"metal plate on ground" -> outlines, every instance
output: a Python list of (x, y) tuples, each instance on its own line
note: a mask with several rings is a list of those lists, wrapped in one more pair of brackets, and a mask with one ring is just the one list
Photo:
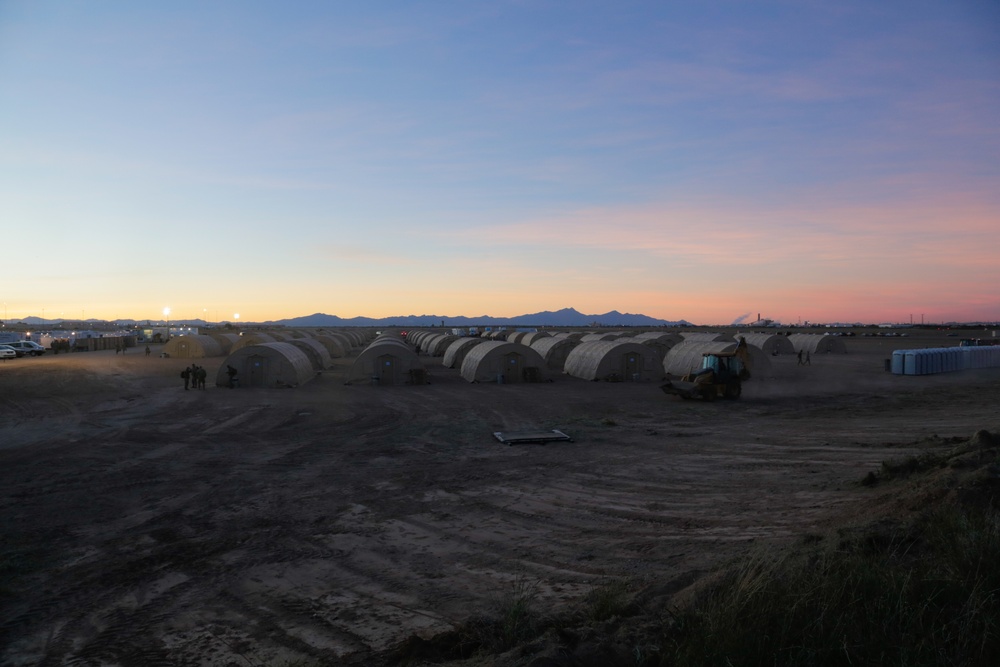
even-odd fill
[(495, 432), (493, 434), (496, 439), (500, 442), (507, 445), (533, 443), (542, 444), (562, 441), (569, 442), (573, 441), (571, 437), (561, 431), (553, 429), (549, 431), (517, 431)]

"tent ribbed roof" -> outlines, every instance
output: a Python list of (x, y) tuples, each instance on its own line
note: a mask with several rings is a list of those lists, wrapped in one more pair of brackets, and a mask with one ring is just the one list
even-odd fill
[(451, 342), (443, 356), (442, 365), (449, 368), (461, 367), (461, 364), (471, 348), (486, 342), (484, 339), (472, 337), (462, 337)]
[(515, 355), (520, 361), (520, 369), (534, 368), (538, 380), (544, 379), (545, 362), (536, 350), (523, 345), (496, 340), (498, 341), (486, 341), (470, 349), (462, 363), (461, 376), (469, 382), (495, 382), (498, 375), (503, 375), (506, 382), (514, 383), (523, 381), (524, 377), (518, 377), (508, 372), (506, 361), (509, 355)]
[(681, 335), (685, 341), (715, 342), (720, 341), (735, 342), (736, 340), (734, 336), (726, 333), (710, 332), (682, 332)]
[(564, 371), (566, 359), (572, 350), (580, 344), (579, 340), (563, 337), (549, 337), (536, 340), (531, 344), (531, 348), (537, 351), (543, 358), (548, 369), (561, 372)]
[(788, 337), (794, 347), (796, 352), (800, 351), (809, 352), (814, 355), (821, 353), (847, 353), (846, 346), (842, 337), (817, 334), (794, 333)]
[(522, 344), (529, 346), (531, 346), (535, 341), (551, 337), (551, 334), (543, 331), (544, 332), (532, 332), (527, 334), (518, 341)]
[(230, 353), (234, 352), (244, 347), (261, 344), (275, 342), (279, 342), (274, 337), (265, 333), (257, 332), (255, 333), (249, 333), (241, 335), (239, 340), (231, 348)]
[(332, 359), (328, 350), (320, 341), (310, 338), (299, 338), (287, 341), (287, 342), (302, 350), (309, 358), (315, 370), (324, 370), (332, 367)]
[(350, 348), (348, 342), (344, 338), (326, 334), (315, 335), (315, 339), (326, 348), (331, 358), (340, 358), (346, 356), (347, 352)]
[[(675, 376), (682, 376), (701, 368), (704, 354), (709, 353), (725, 353), (733, 350), (737, 347), (737, 342), (715, 341), (686, 341), (672, 348), (668, 353), (663, 362), (663, 367), (666, 373)], [(750, 357), (750, 373), (756, 377), (765, 377), (770, 371), (771, 365), (769, 357), (758, 348), (749, 346), (748, 350)]]
[(208, 334), (217, 341), (220, 345), (224, 354), (228, 354), (236, 343), (239, 342), (240, 338), (239, 334), (233, 333), (221, 333), (213, 332)]
[(424, 369), (419, 357), (411, 345), (404, 342), (397, 336), (383, 334), (370, 343), (356, 358), (348, 374), (348, 384), (360, 381), (365, 382), (371, 381), (373, 377), (379, 377), (382, 371), (379, 363), (380, 357), (392, 357), (393, 370), (397, 374), (394, 383), (403, 383), (411, 371)]
[(295, 387), (312, 380), (316, 374), (309, 359), (304, 352), (297, 347), (287, 342), (269, 342), (256, 345), (249, 345), (232, 352), (220, 366), (216, 378), (216, 385), (223, 386), (228, 385), (227, 366), (231, 365), (239, 371), (238, 376), (241, 386), (248, 387), (251, 380), (251, 372), (247, 366), (255, 356), (265, 357), (268, 361), (261, 383), (263, 387)]
[(739, 335), (745, 338), (748, 344), (759, 349), (766, 355), (783, 354), (795, 354), (795, 349), (788, 337), (774, 334), (764, 333), (748, 333)]
[(172, 357), (183, 358), (198, 358), (222, 356), (224, 354), (222, 346), (214, 337), (207, 335), (185, 335), (172, 337), (164, 346), (163, 351)]
[[(663, 375), (662, 360), (656, 349), (637, 342), (624, 340), (583, 341), (568, 354), (565, 364), (565, 373), (586, 380), (611, 380), (622, 381), (660, 379)], [(628, 358), (633, 361), (627, 363)]]

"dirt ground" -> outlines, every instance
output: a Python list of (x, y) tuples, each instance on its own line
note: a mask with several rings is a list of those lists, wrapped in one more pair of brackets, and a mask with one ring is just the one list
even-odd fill
[[(560, 377), (551, 383), (528, 385), (468, 384), (438, 359), (426, 359), (431, 385), (394, 387), (344, 386), (350, 357), (297, 389), (184, 391), (178, 371), (190, 361), (110, 351), (25, 358), (0, 363), (0, 665), (256, 665), (361, 663), (413, 635), (429, 638), (488, 610), (502, 592), (528, 581), (545, 612), (567, 607), (604, 581), (625, 578), (635, 589), (651, 582), (679, 589), (751, 546), (778, 545), (863, 513), (879, 503), (878, 490), (857, 484), (869, 470), (950, 437), (1000, 429), (1000, 369), (908, 378), (883, 371), (892, 349), (958, 344), (942, 332), (915, 332), (907, 339), (847, 338), (848, 354), (814, 356), (811, 366), (797, 366), (794, 357), (776, 357), (772, 374), (747, 382), (741, 401), (688, 402), (662, 394), (657, 382), (607, 383)], [(493, 439), (493, 431), (554, 428), (572, 435), (572, 443), (506, 446)], [(203, 359), (212, 379), (223, 359)]]

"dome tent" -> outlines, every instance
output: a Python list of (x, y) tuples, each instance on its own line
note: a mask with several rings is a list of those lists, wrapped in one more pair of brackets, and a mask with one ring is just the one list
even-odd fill
[(484, 342), (470, 350), (463, 361), (461, 368), (461, 376), (469, 382), (501, 382), (505, 383), (538, 382), (544, 380), (545, 363), (541, 356), (532, 348), (517, 344), (497, 340)]
[(287, 341), (287, 342), (303, 351), (310, 360), (313, 366), (314, 370), (325, 370), (332, 366), (332, 358), (328, 350), (320, 341), (309, 338), (299, 338)]
[(843, 337), (817, 334), (794, 333), (788, 337), (796, 352), (807, 352), (813, 355), (824, 353), (845, 353), (847, 352)]
[(268, 334), (257, 332), (258, 333), (245, 334), (241, 335), (239, 341), (233, 344), (230, 353), (234, 352), (244, 347), (267, 343), (278, 342), (278, 340), (272, 336)]
[(526, 335), (519, 340), (520, 343), (526, 345), (530, 347), (535, 341), (551, 337), (551, 334), (547, 332), (531, 332)]
[(446, 336), (446, 334), (438, 332), (433, 332), (420, 337), (418, 342), (414, 345), (419, 345), (420, 353), (427, 354), (436, 341)]
[(622, 338), (621, 341), (631, 340), (656, 349), (659, 356), (662, 362), (669, 350), (684, 340), (679, 334), (663, 332), (647, 332), (636, 335), (631, 339)]
[(572, 350), (567, 357), (564, 371), (569, 375), (587, 380), (624, 381), (658, 380), (663, 378), (662, 360), (656, 349), (637, 342), (617, 340), (588, 341), (583, 342)]
[(425, 338), (421, 342), (421, 348), (423, 352), (430, 356), (438, 357), (443, 356), (449, 345), (453, 342), (459, 339), (459, 337), (451, 334), (439, 334)]
[(741, 334), (746, 340), (749, 345), (759, 349), (765, 354), (770, 356), (774, 356), (782, 354), (787, 355), (793, 355), (796, 351), (788, 337), (780, 335), (765, 333), (749, 333), (747, 334)]
[(580, 342), (593, 342), (617, 340), (623, 336), (622, 332), (612, 332), (606, 331), (604, 332), (587, 333), (580, 338)]
[(352, 347), (360, 347), (364, 345), (368, 339), (366, 335), (355, 329), (345, 329), (337, 333), (344, 336), (352, 343)]
[(684, 342), (735, 342), (735, 337), (729, 333), (706, 332), (681, 332)]
[(199, 358), (223, 356), (224, 352), (221, 344), (214, 337), (206, 335), (185, 335), (172, 337), (164, 346), (163, 352), (171, 357), (182, 358)]
[(413, 348), (397, 337), (390, 335), (384, 335), (371, 342), (356, 358), (349, 372), (346, 384), (362, 382), (384, 385), (413, 384), (424, 384), (423, 375), (424, 368), (419, 357)]
[(344, 352), (344, 356), (349, 356), (352, 348), (356, 347), (353, 339), (345, 334), (340, 332), (331, 331), (329, 332), (324, 332), (323, 336), (331, 338), (339, 342)]
[(481, 338), (463, 337), (452, 342), (448, 347), (443, 356), (442, 365), (448, 368), (460, 367), (465, 357), (472, 348), (487, 341)]
[(220, 344), (223, 354), (228, 354), (236, 343), (238, 343), (240, 339), (240, 335), (236, 333), (217, 333), (213, 332), (213, 333), (208, 334)]
[[(738, 342), (716, 341), (686, 341), (670, 349), (663, 362), (663, 368), (667, 374), (675, 376), (682, 376), (701, 368), (704, 355), (714, 353), (727, 353), (736, 349)], [(770, 358), (758, 348), (748, 345), (747, 350), (750, 356), (750, 371), (752, 375), (760, 377), (766, 375), (771, 369)]]
[(309, 359), (304, 352), (292, 344), (284, 342), (272, 342), (245, 346), (231, 353), (219, 367), (216, 377), (216, 385), (221, 386), (228, 386), (227, 366), (233, 366), (237, 371), (237, 378), (241, 387), (294, 387), (305, 383), (314, 378), (316, 374)]
[(345, 348), (347, 344), (346, 339), (340, 338), (331, 335), (322, 334), (315, 336), (315, 340), (325, 347), (331, 358), (340, 358), (346, 356), (349, 347)]
[(407, 332), (406, 336), (400, 338), (404, 339), (407, 344), (417, 347), (419, 347), (420, 340), (427, 335), (427, 331), (414, 329)]
[(566, 359), (573, 349), (581, 343), (577, 340), (565, 337), (550, 337), (540, 339), (533, 342), (530, 347), (542, 356), (546, 366), (550, 370), (560, 372), (564, 372)]

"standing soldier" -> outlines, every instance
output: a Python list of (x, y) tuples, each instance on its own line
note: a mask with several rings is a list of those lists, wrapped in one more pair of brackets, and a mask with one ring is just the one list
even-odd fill
[(188, 390), (189, 386), (189, 382), (191, 377), (191, 368), (185, 367), (180, 374), (184, 381), (184, 390)]

